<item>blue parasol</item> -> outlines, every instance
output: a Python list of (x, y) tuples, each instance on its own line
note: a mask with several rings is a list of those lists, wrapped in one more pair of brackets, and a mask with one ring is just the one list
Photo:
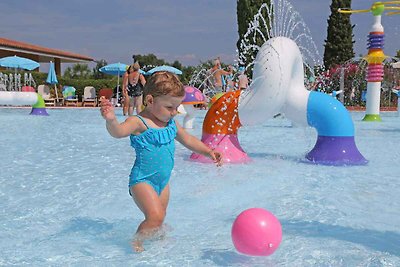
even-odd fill
[(55, 71), (54, 64), (51, 60), (50, 62), (48, 75), (46, 81), (46, 82), (53, 85), (53, 84), (57, 84), (58, 82), (58, 81)]
[[(115, 63), (107, 65), (99, 69), (100, 72), (107, 74), (117, 76), (115, 75), (121, 76), (127, 69), (129, 65), (128, 65), (121, 63)], [(141, 74), (145, 74), (145, 72), (144, 71), (140, 69), (139, 71)]]
[(121, 63), (118, 62), (118, 63), (109, 64), (100, 68), (99, 71), (106, 74), (113, 75), (115, 76), (116, 75), (120, 76), (121, 75), (125, 72), (128, 66), (128, 65)]
[[(33, 60), (21, 57), (15, 56), (8, 56), (10, 57), (5, 57), (0, 59), (0, 67), (13, 68), (15, 69), (15, 76), (18, 68), (19, 69), (32, 70), (37, 68), (41, 65), (40, 64)], [(17, 86), (17, 84), (16, 83), (15, 86), (15, 90)]]
[(118, 102), (119, 96), (119, 77), (124, 74), (128, 66), (128, 65), (121, 63), (118, 62), (118, 63), (109, 64), (100, 68), (99, 71), (106, 74), (113, 75), (117, 75), (117, 92), (116, 97)]
[[(52, 85), (54, 85), (58, 83), (58, 81), (55, 70), (54, 65), (54, 64), (51, 60), (50, 62), (48, 75), (46, 81), (46, 82)], [(55, 87), (55, 92), (57, 100), (58, 100), (58, 91), (56, 85)]]
[(35, 61), (26, 58), (15, 56), (8, 56), (10, 57), (5, 57), (0, 59), (0, 65), (1, 67), (5, 67), (19, 69), (32, 70), (37, 68), (41, 65)]
[(170, 72), (179, 75), (183, 74), (182, 73), (182, 71), (174, 67), (165, 65), (163, 65), (154, 68), (148, 71), (147, 72), (146, 74), (150, 75), (156, 72), (165, 71)]

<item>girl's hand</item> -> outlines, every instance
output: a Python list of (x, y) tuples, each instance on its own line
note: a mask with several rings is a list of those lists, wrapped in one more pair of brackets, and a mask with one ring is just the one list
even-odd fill
[(209, 153), (210, 157), (218, 167), (222, 166), (223, 162), (223, 157), (222, 153), (221, 153), (217, 151), (211, 150)]
[(114, 111), (114, 107), (113, 106), (109, 100), (102, 97), (100, 100), (101, 100), (100, 106), (100, 110), (101, 114), (106, 121), (110, 121), (116, 119)]

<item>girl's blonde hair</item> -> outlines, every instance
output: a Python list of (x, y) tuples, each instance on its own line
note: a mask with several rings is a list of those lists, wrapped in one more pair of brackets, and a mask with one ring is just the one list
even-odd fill
[(185, 96), (185, 91), (183, 85), (175, 74), (165, 71), (161, 72), (156, 72), (149, 77), (144, 87), (143, 94), (143, 101), (146, 106), (145, 100), (147, 95), (151, 95), (154, 97), (165, 95), (170, 95), (174, 97), (180, 97)]

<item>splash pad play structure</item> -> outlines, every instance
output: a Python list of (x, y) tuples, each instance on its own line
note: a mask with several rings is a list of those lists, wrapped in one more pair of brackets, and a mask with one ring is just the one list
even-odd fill
[(381, 121), (381, 118), (379, 114), (380, 102), (381, 83), (383, 82), (384, 70), (383, 62), (387, 56), (383, 53), (384, 43), (384, 28), (381, 22), (383, 13), (388, 10), (387, 15), (393, 15), (400, 14), (400, 1), (388, 1), (386, 2), (375, 2), (370, 9), (362, 10), (356, 10), (340, 9), (339, 12), (344, 14), (361, 13), (372, 13), (374, 17), (374, 22), (368, 36), (368, 55), (364, 57), (368, 63), (366, 79), (367, 83), (366, 110), (366, 114), (363, 120), (366, 121)]
[[(350, 115), (341, 103), (331, 96), (318, 92), (309, 92), (304, 85), (304, 65), (312, 72), (312, 68), (306, 62), (317, 62), (316, 56), (319, 57), (316, 46), (311, 37), (310, 31), (299, 14), (290, 3), (284, 0), (275, 0), (270, 5), (263, 3), (243, 37), (240, 46), (242, 51), (239, 57), (239, 63), (243, 65), (252, 62), (247, 68), (253, 69), (253, 82), (246, 90), (226, 93), (212, 105), (204, 120), (202, 141), (213, 149), (223, 151), (225, 160), (232, 163), (247, 163), (250, 159), (240, 145), (237, 134), (240, 126), (254, 125), (262, 123), (279, 113), (284, 113), (287, 118), (298, 125), (311, 126), (317, 129), (318, 135), (317, 141), (313, 149), (306, 155), (306, 159), (312, 163), (328, 165), (363, 165), (368, 162), (359, 151), (356, 146), (354, 138), (354, 126)], [(207, 158), (197, 154), (192, 154), (191, 159), (200, 162), (210, 162)], [(256, 44), (256, 39), (265, 41), (261, 47)], [(257, 52), (256, 59), (252, 57)], [(311, 51), (316, 51), (317, 56)]]
[(47, 116), (49, 115), (46, 110), (44, 101), (42, 97), (38, 94), (35, 92), (30, 92), (8, 91), (1, 91), (0, 94), (0, 105), (20, 106), (27, 105), (32, 105), (32, 109), (30, 115), (38, 115)]
[(205, 104), (206, 100), (205, 96), (203, 94), (200, 90), (195, 87), (191, 86), (186, 86), (184, 87), (185, 91), (185, 97), (180, 106), (178, 111), (181, 113), (185, 114), (185, 115), (182, 126), (187, 129), (192, 129), (194, 124), (195, 114), (195, 110), (196, 110), (193, 105), (201, 104)]
[[(0, 265), (23, 265), (28, 262), (35, 266), (50, 265), (124, 265), (217, 266), (344, 266), (400, 266), (399, 229), (400, 198), (396, 189), (400, 182), (396, 175), (399, 169), (396, 157), (382, 157), (382, 154), (396, 155), (400, 149), (397, 140), (398, 118), (386, 116), (384, 124), (361, 124), (361, 113), (352, 113), (359, 133), (358, 146), (375, 164), (351, 168), (326, 168), (309, 164), (298, 164), (298, 159), (311, 138), (310, 129), (286, 128), (290, 124), (284, 116), (250, 129), (242, 129), (250, 143), (246, 148), (257, 152), (258, 158), (253, 163), (220, 168), (216, 171), (214, 167), (187, 161), (188, 151), (178, 142), (176, 152), (176, 166), (172, 179), (174, 194), (167, 223), (171, 229), (162, 238), (152, 241), (143, 253), (133, 254), (130, 246), (131, 238), (142, 219), (139, 210), (133, 210), (132, 201), (127, 194), (125, 181), (116, 182), (115, 177), (126, 177), (126, 166), (132, 165), (132, 157), (118, 153), (118, 157), (107, 157), (126, 150), (126, 142), (114, 142), (104, 128), (104, 121), (96, 110), (58, 109), (38, 127), (36, 120), (26, 120), (21, 110), (5, 110), (0, 113), (0, 122), (11, 130), (3, 132), (6, 142), (1, 160), (3, 194), (0, 214), (3, 218), (0, 242)], [(239, 211), (261, 205), (272, 211), (281, 222), (285, 232), (280, 245), (272, 239), (260, 240), (265, 221), (271, 221), (271, 216), (261, 217), (258, 212), (254, 220), (247, 216), (238, 224), (245, 226), (254, 221), (260, 224), (251, 228), (259, 238), (252, 240), (246, 232), (232, 226), (232, 237), (236, 248), (244, 253), (255, 253), (258, 240), (270, 248), (278, 248), (272, 257), (249, 257), (238, 255), (231, 243), (231, 238), (227, 223), (233, 221)], [(238, 94), (222, 108), (238, 105), (247, 96)], [(193, 132), (199, 136), (199, 121), (205, 114), (200, 110)], [(33, 138), (26, 138), (26, 129), (36, 128)], [(286, 140), (279, 145), (271, 147), (274, 142), (279, 143), (276, 136), (283, 136)], [(43, 149), (39, 153), (37, 148), (49, 143), (58, 145)], [(274, 237), (280, 238), (280, 230), (273, 229)], [(90, 127), (81, 127), (88, 121), (92, 122)], [(100, 166), (95, 175), (92, 166)], [(27, 153), (21, 158), (21, 147)], [(89, 136), (96, 136), (96, 144), (92, 140)], [(282, 158), (282, 151), (289, 151)], [(177, 119), (183, 121), (183, 117), (178, 115)], [(65, 171), (60, 172), (60, 163)], [(98, 186), (90, 187), (96, 181)], [(261, 120), (262, 113), (256, 117)], [(61, 188), (64, 197), (60, 197)]]
[[(287, 118), (298, 124), (313, 126), (318, 132), (318, 138), (314, 147), (305, 157), (312, 163), (328, 165), (362, 165), (368, 162), (357, 149), (354, 138), (354, 127), (350, 115), (340, 102), (328, 95), (318, 92), (309, 92), (304, 86), (304, 75), (302, 55), (296, 43), (287, 37), (276, 37), (267, 41), (260, 49), (254, 63), (252, 84), (245, 90), (226, 93), (212, 105), (204, 120), (202, 141), (212, 148), (223, 152), (227, 162), (236, 163), (244, 163), (250, 160), (239, 144), (237, 133), (239, 128), (243, 125), (254, 125), (264, 122), (278, 113), (284, 113)], [(200, 162), (211, 162), (200, 154), (192, 154), (191, 159)]]

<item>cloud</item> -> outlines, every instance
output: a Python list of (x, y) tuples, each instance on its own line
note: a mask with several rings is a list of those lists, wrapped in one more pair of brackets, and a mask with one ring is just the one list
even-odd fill
[(179, 61), (192, 61), (197, 60), (197, 56), (194, 54), (187, 54), (183, 55), (178, 55), (174, 57)]
[[(164, 55), (164, 59), (170, 62), (177, 60), (184, 64), (190, 65), (213, 58), (219, 55), (226, 63), (233, 63), (235, 58), (237, 37), (236, 1), (220, 1), (206, 0), (198, 1), (176, 0), (165, 1), (161, 0), (84, 0), (55, 1), (49, 0), (20, 0), (16, 1), (0, 1), (0, 10), (2, 10), (2, 18), (1, 37), (28, 42), (39, 45), (88, 55), (97, 59), (105, 59), (109, 62), (130, 62), (132, 54), (149, 54)], [(307, 24), (321, 55), (326, 37), (327, 20), (330, 13), (330, 1), (312, 0), (292, 0), (294, 8), (299, 12)], [(356, 54), (366, 52), (365, 44), (367, 35), (372, 22), (372, 14), (357, 14), (352, 16), (352, 21), (355, 25)], [(397, 21), (399, 16), (388, 17), (384, 16), (382, 20), (386, 31), (386, 53), (394, 53), (398, 48), (399, 29)], [(373, 0), (353, 1), (353, 8), (369, 7)]]

